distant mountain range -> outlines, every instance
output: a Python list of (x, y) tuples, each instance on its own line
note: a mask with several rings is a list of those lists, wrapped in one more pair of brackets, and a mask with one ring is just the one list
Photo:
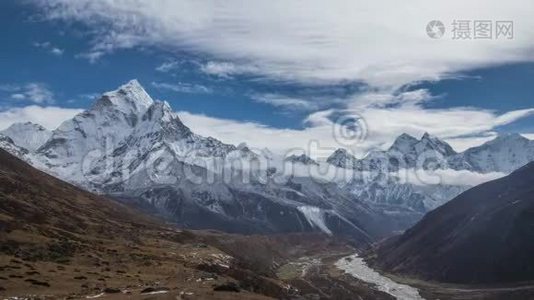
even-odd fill
[[(66, 121), (51, 133), (37, 124), (16, 124), (0, 133), (0, 147), (46, 172), (91, 191), (128, 201), (188, 228), (215, 228), (229, 231), (250, 233), (320, 231), (336, 235), (347, 235), (360, 242), (365, 243), (411, 226), (428, 211), (441, 205), (472, 186), (472, 183), (423, 185), (403, 181), (394, 177), (382, 178), (385, 172), (416, 168), (470, 171), (482, 173), (499, 172), (508, 173), (534, 159), (534, 142), (519, 135), (506, 135), (458, 154), (445, 142), (426, 133), (420, 140), (403, 133), (387, 151), (372, 151), (365, 158), (357, 159), (344, 149), (336, 150), (327, 160), (329, 165), (352, 170), (357, 173), (368, 172), (375, 174), (372, 180), (351, 179), (347, 182), (326, 181), (300, 174), (278, 176), (282, 162), (311, 167), (319, 167), (319, 163), (305, 155), (294, 155), (277, 162), (268, 151), (257, 154), (244, 145), (236, 146), (224, 143), (212, 137), (202, 137), (192, 132), (178, 117), (166, 102), (154, 101), (137, 81), (133, 80), (114, 91), (105, 93), (87, 110)], [(254, 166), (261, 160), (271, 161), (275, 167), (255, 170)], [(245, 164), (229, 173), (226, 167), (233, 162)], [(422, 155), (431, 157), (421, 162), (417, 161)], [(196, 179), (209, 181), (195, 184)]]
[(350, 168), (363, 171), (384, 170), (394, 171), (400, 169), (423, 168), (438, 168), (458, 170), (464, 170), (482, 173), (498, 172), (509, 173), (534, 160), (534, 142), (518, 134), (503, 134), (482, 145), (470, 148), (461, 153), (457, 153), (449, 144), (437, 138), (425, 133), (420, 140), (407, 134), (401, 134), (387, 151), (373, 151), (369, 153), (362, 159), (358, 159), (344, 149), (337, 149), (327, 160), (330, 164), (344, 168)]
[(389, 272), (398, 273), (432, 281), (472, 284), (490, 284), (534, 280), (534, 161), (501, 179), (482, 184), (465, 192), (436, 210), (429, 212), (420, 222), (400, 236), (392, 238), (381, 244), (375, 252), (372, 259), (378, 267)]

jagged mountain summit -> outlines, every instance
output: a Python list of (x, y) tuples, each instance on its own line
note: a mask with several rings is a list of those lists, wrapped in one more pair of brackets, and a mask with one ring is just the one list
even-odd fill
[(35, 151), (47, 141), (51, 137), (52, 132), (40, 125), (30, 122), (26, 122), (24, 123), (15, 123), (6, 129), (0, 131), (0, 135), (1, 134), (8, 137), (18, 146), (26, 149), (30, 151)]
[(327, 159), (328, 163), (337, 167), (355, 169), (362, 171), (396, 171), (400, 169), (449, 169), (473, 171), (479, 173), (487, 173), (494, 172), (509, 173), (534, 160), (534, 142), (516, 133), (509, 133), (499, 134), (496, 138), (481, 145), (467, 149), (459, 154), (446, 142), (425, 132), (420, 139), (407, 134), (403, 134), (396, 138), (391, 147), (384, 151), (380, 150), (371, 151), (361, 159), (356, 158), (345, 149), (338, 149)]
[(95, 191), (106, 190), (106, 186), (117, 183), (128, 173), (135, 173), (137, 168), (148, 162), (151, 153), (164, 153), (170, 157), (177, 156), (193, 160), (197, 157), (223, 157), (233, 151), (237, 150), (235, 146), (226, 144), (212, 138), (205, 138), (194, 134), (181, 121), (166, 102), (152, 100), (137, 80), (133, 80), (115, 90), (102, 95), (89, 110), (85, 111), (66, 121), (53, 131), (52, 136), (36, 153), (45, 166), (61, 178), (70, 178), (70, 181)]
[(419, 140), (406, 134), (399, 136), (388, 150), (387, 155), (391, 157), (400, 156), (397, 159), (399, 162), (398, 168), (427, 168), (428, 166), (424, 165), (425, 161), (424, 157), (431, 156), (426, 159), (441, 159), (449, 157), (456, 154), (456, 153), (450, 145), (436, 137), (432, 136), (427, 133), (425, 133)]
[(396, 138), (393, 144), (386, 150), (377, 150), (371, 151), (361, 159), (358, 159), (352, 155), (345, 149), (338, 149), (326, 160), (331, 164), (338, 167), (356, 169), (360, 171), (397, 171), (400, 169), (412, 169), (429, 168), (428, 161), (441, 162), (443, 168), (447, 166), (443, 164), (450, 157), (457, 154), (450, 145), (438, 138), (426, 133), (419, 139), (407, 134), (402, 134)]

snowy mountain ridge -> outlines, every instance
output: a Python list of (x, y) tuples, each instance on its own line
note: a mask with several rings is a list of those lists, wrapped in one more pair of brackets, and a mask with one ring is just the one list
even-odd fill
[(351, 168), (362, 171), (397, 171), (401, 169), (433, 169), (437, 168), (459, 170), (466, 170), (481, 173), (499, 172), (508, 173), (534, 160), (534, 142), (516, 133), (498, 135), (495, 139), (478, 146), (470, 148), (458, 154), (448, 143), (425, 132), (424, 135), (419, 139), (407, 134), (400, 135), (388, 150), (377, 150), (371, 151), (361, 159), (356, 158), (345, 149), (337, 149), (326, 161), (332, 165), (343, 168)]
[[(310, 168), (319, 168), (320, 164), (303, 154), (282, 158), (280, 162), (267, 150), (255, 154), (244, 143), (236, 147), (213, 138), (196, 135), (178, 117), (167, 102), (153, 100), (135, 79), (113, 91), (106, 92), (87, 110), (64, 122), (40, 145), (34, 143), (31, 150), (20, 145), (10, 136), (21, 130), (33, 141), (30, 135), (45, 134), (35, 126), (18, 127), (0, 138), (0, 146), (48, 173), (92, 191), (110, 195), (139, 205), (185, 227), (198, 228), (213, 228), (241, 232), (279, 232), (319, 230), (329, 234), (344, 234), (363, 241), (386, 235), (392, 231), (403, 230), (421, 218), (424, 213), (446, 202), (469, 187), (469, 185), (415, 185), (392, 178), (382, 182), (383, 172), (422, 167), (433, 169), (435, 165), (418, 164), (420, 155), (431, 153), (440, 161), (439, 168), (445, 160), (453, 170), (466, 170), (479, 172), (508, 171), (526, 161), (534, 160), (532, 142), (516, 136), (500, 137), (496, 140), (457, 154), (448, 144), (426, 133), (419, 139), (406, 134), (399, 136), (390, 148), (384, 151), (373, 151), (360, 160), (344, 149), (337, 149), (327, 160), (327, 164), (360, 172), (374, 171), (376, 180), (369, 181), (354, 179), (341, 185), (335, 182), (319, 181), (306, 174), (278, 174), (282, 165), (287, 162)], [(254, 169), (255, 164), (262, 159), (273, 162), (273, 166), (267, 169)], [(221, 172), (230, 164), (230, 172)]]

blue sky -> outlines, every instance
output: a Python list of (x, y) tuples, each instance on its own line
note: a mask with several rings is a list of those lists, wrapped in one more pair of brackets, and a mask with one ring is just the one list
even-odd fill
[[(233, 1), (221, 6), (207, 1), (198, 7), (187, 0), (178, 8), (164, 1), (150, 1), (153, 5), (140, 10), (112, 1), (9, 0), (0, 2), (0, 20), (2, 44), (0, 52), (0, 114), (4, 120), (0, 125), (5, 126), (14, 118), (38, 120), (23, 108), (37, 105), (44, 111), (49, 108), (64, 109), (64, 113), (43, 125), (50, 127), (60, 119), (89, 106), (98, 94), (115, 88), (136, 77), (153, 98), (168, 101), (198, 132), (215, 136), (229, 142), (244, 140), (259, 147), (269, 144), (261, 141), (284, 133), (296, 143), (314, 137), (323, 141), (326, 123), (333, 122), (337, 116), (354, 114), (365, 119), (369, 126), (368, 143), (348, 147), (366, 149), (387, 144), (399, 133), (405, 131), (415, 135), (427, 131), (446, 139), (460, 148), (487, 140), (498, 132), (534, 133), (534, 118), (529, 110), (534, 107), (534, 61), (531, 56), (534, 40), (527, 18), (531, 5), (501, 8), (496, 4), (489, 5), (480, 14), (496, 20), (504, 16), (515, 21), (515, 39), (510, 41), (434, 41), (423, 35), (424, 26), (435, 14), (417, 16), (413, 22), (392, 27), (377, 23), (375, 33), (371, 35), (358, 24), (337, 24), (337, 14), (344, 14), (347, 9), (310, 4), (309, 14), (301, 12), (298, 7), (262, 4), (254, 7)], [(370, 15), (354, 14), (364, 21), (377, 22), (373, 10), (380, 10), (378, 6), (369, 8)], [(446, 20), (454, 18), (454, 3), (448, 11), (440, 10), (438, 16)], [(418, 29), (420, 24), (421, 32), (399, 32), (399, 28)], [(325, 24), (334, 24), (336, 30), (321, 30)], [(407, 43), (398, 42), (399, 35), (406, 36)], [(227, 133), (232, 130), (251, 132), (247, 134)], [(291, 140), (275, 146), (287, 148)], [(464, 117), (465, 127), (456, 126)], [(467, 15), (477, 17), (474, 10)], [(414, 5), (426, 5), (418, 1)]]

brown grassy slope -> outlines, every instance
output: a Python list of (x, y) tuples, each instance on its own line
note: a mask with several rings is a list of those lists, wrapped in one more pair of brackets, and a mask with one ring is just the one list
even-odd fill
[[(213, 292), (213, 286), (235, 280), (224, 266), (232, 264), (232, 259), (216, 248), (200, 243), (196, 233), (180, 231), (164, 225), (114, 201), (86, 192), (35, 169), (0, 149), (0, 296), (43, 295), (84, 297), (101, 293), (107, 288), (109, 292), (118, 289), (136, 296), (146, 287), (165, 287), (171, 289), (167, 295), (191, 294), (197, 297), (220, 299), (262, 299), (266, 297), (244, 291), (230, 296), (228, 292)], [(274, 281), (272, 289), (278, 293), (279, 282)], [(109, 294), (108, 297), (117, 297), (124, 294)]]
[[(211, 231), (181, 231), (144, 215), (115, 201), (86, 192), (35, 169), (0, 149), (0, 297), (34, 295), (40, 298), (54, 299), (67, 297), (75, 299), (98, 295), (107, 299), (212, 299), (289, 299), (302, 296), (306, 299), (353, 299), (359, 295), (367, 299), (388, 299), (387, 295), (374, 291), (370, 287), (339, 274), (328, 275), (334, 257), (350, 254), (353, 250), (345, 241), (313, 233), (262, 236), (257, 234), (248, 236)], [(313, 267), (314, 272), (292, 272), (296, 277), (282, 280), (277, 277), (280, 268), (301, 258), (312, 261), (312, 257), (327, 260)], [(230, 283), (239, 285), (240, 292), (217, 291), (213, 288)], [(149, 287), (170, 289), (165, 294), (144, 295), (140, 292)], [(298, 287), (298, 291), (287, 284)]]

